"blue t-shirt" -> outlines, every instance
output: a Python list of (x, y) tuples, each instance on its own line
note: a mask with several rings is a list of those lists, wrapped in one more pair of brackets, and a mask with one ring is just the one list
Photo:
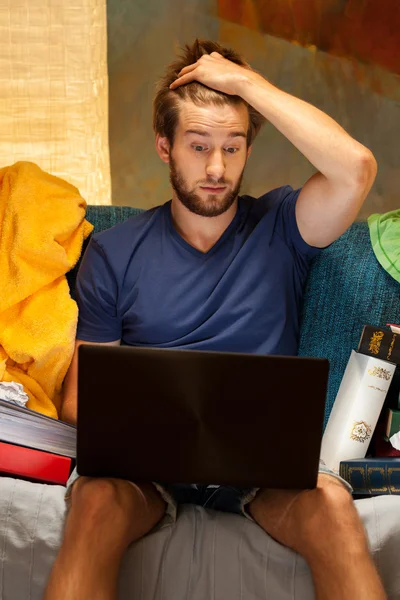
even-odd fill
[(273, 190), (257, 199), (247, 196), (239, 197), (236, 215), (217, 243), (205, 254), (186, 242), (175, 229), (171, 215), (171, 202), (142, 213), (92, 237), (82, 262), (77, 279), (77, 298), (79, 309), (77, 339), (94, 342), (107, 342), (121, 339), (123, 344), (146, 347), (175, 348), (266, 354), (297, 355), (299, 332), (299, 317), (304, 283), (307, 275), (310, 258), (317, 254), (318, 249), (310, 246), (302, 239), (295, 219), (295, 205), (300, 191), (287, 186)]

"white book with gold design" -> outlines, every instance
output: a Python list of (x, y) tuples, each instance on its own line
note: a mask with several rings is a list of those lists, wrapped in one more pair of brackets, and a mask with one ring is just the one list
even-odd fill
[(335, 472), (339, 472), (340, 461), (365, 457), (369, 444), (383, 406), (396, 366), (388, 361), (358, 353), (353, 350), (347, 366), (340, 386), (323, 436), (321, 448), (321, 458), (327, 466)]

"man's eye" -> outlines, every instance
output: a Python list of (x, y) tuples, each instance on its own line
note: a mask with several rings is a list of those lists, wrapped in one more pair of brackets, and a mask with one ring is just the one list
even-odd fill
[(206, 147), (199, 145), (194, 145), (193, 147), (196, 152), (201, 152), (206, 149), (204, 148)]
[(237, 152), (238, 150), (238, 148), (230, 147), (226, 149), (226, 152), (233, 154)]

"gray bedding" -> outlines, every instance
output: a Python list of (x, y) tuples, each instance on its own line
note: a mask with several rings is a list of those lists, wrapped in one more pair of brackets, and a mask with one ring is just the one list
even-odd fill
[[(217, 512), (190, 505), (180, 507), (178, 521), (174, 526), (162, 524), (147, 537), (130, 547), (123, 564), (120, 580), (120, 600), (255, 600), (306, 600), (314, 597), (312, 583), (307, 565), (300, 556), (275, 542), (255, 524), (240, 516)], [(31, 483), (0, 476), (0, 600), (40, 600), (61, 540), (65, 510), (64, 497), (65, 488)], [(355, 502), (367, 529), (372, 552), (390, 598), (400, 600), (400, 496), (381, 496)]]

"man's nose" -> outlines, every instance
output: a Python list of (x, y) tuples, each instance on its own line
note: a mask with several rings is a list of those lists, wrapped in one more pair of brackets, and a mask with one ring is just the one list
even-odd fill
[(210, 156), (206, 168), (206, 172), (208, 177), (213, 179), (218, 182), (223, 176), (225, 171), (225, 165), (224, 158), (221, 152), (215, 150)]

